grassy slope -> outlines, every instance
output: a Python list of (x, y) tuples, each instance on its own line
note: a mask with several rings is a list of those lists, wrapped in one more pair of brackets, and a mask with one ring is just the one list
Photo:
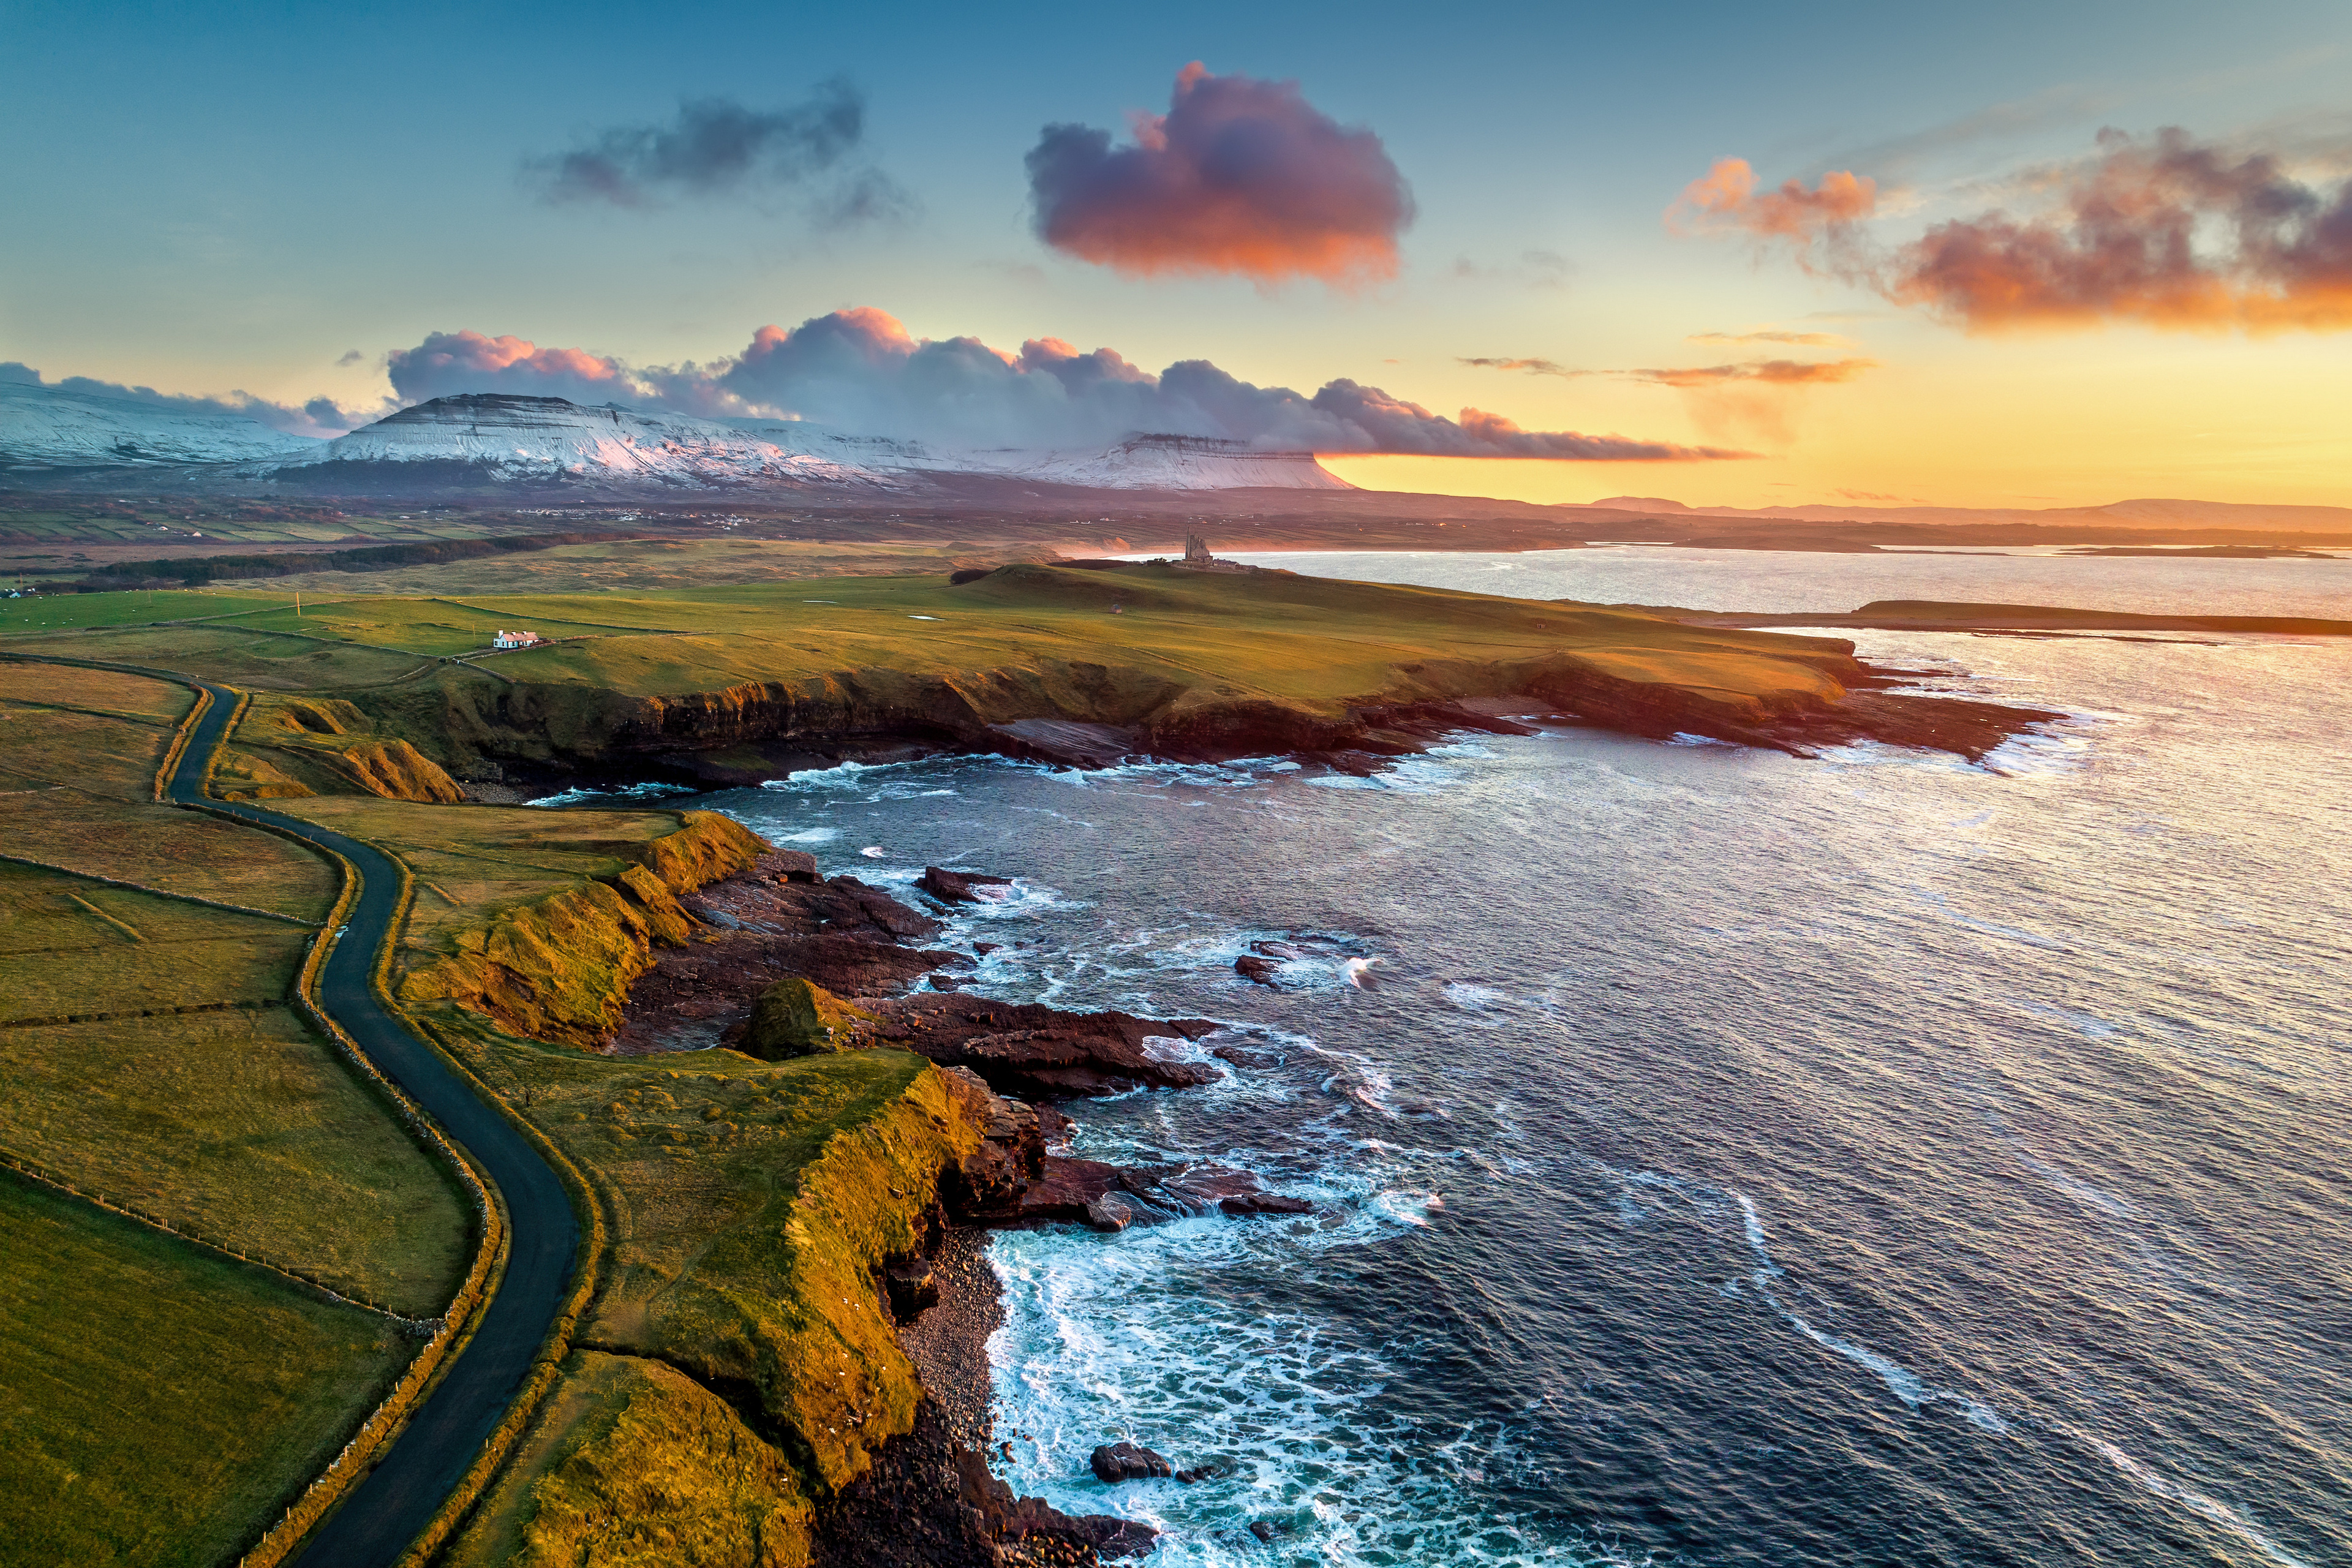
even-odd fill
[[(517, 1458), (489, 1493), (456, 1560), (467, 1563), (581, 1562), (668, 1563), (691, 1548), (707, 1563), (793, 1563), (805, 1545), (805, 1503), (862, 1470), (875, 1444), (911, 1425), (917, 1385), (873, 1277), (876, 1264), (916, 1247), (941, 1167), (978, 1141), (970, 1109), (936, 1068), (903, 1052), (860, 1052), (765, 1064), (728, 1050), (614, 1059), (519, 1037), (451, 1001), (416, 998), (418, 1010), (490, 1088), (541, 1127), (588, 1175), (606, 1204), (612, 1238), (598, 1299), (576, 1342), (583, 1346)], [(420, 889), (415, 975), (492, 936), (500, 921), (584, 887), (595, 868), (688, 837), (633, 837), (676, 823), (662, 813), (550, 813), (346, 800), (303, 802), (300, 808), (388, 844), (449, 879), (446, 909), (433, 889)]]
[[(576, 1342), (583, 1348), (515, 1463), (492, 1491), (457, 1562), (570, 1563), (601, 1527), (611, 1563), (681, 1561), (653, 1547), (674, 1531), (703, 1531), (712, 1563), (791, 1563), (804, 1546), (803, 1496), (818, 1496), (863, 1471), (877, 1444), (910, 1426), (919, 1385), (874, 1280), (877, 1264), (916, 1247), (941, 1166), (971, 1150), (980, 1137), (969, 1109), (937, 1069), (908, 1053), (872, 1050), (763, 1064), (726, 1050), (649, 1059), (602, 1058), (516, 1039), (446, 1005), (434, 1014), (451, 1046), (587, 1170), (607, 1203), (614, 1238), (599, 1298)], [(724, 1392), (726, 1403), (672, 1385), (636, 1386), (646, 1423), (614, 1426), (616, 1357), (642, 1381), (647, 1357), (690, 1374), (694, 1390)], [(701, 1475), (693, 1486), (647, 1490), (644, 1476)], [(625, 1552), (624, 1540), (637, 1526), (649, 1532)]]
[(378, 843), (407, 861), (418, 881), (394, 983), (406, 1004), (457, 999), (524, 1035), (588, 1045), (611, 1031), (630, 983), (652, 963), (652, 946), (688, 941), (692, 926), (674, 896), (744, 868), (762, 846), (730, 819), (701, 813), (611, 812), (437, 805), (341, 796), (300, 801), (286, 807), (326, 826)]
[(381, 1317), (329, 1304), (261, 1271), (211, 1256), (74, 1201), (0, 1179), (0, 1514), (8, 1561), (30, 1563), (211, 1564), (256, 1534), (331, 1455), (415, 1349)]
[(510, 1469), (449, 1555), (450, 1568), (572, 1568), (587, 1562), (600, 1568), (802, 1568), (811, 1509), (792, 1468), (780, 1452), (752, 1433), (730, 1405), (693, 1380), (656, 1361), (588, 1352), (576, 1353)]

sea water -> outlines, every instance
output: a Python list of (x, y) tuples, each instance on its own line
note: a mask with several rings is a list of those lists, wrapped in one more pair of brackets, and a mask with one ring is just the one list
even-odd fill
[[(1076, 773), (976, 758), (830, 770), (710, 798), (766, 835), (894, 888), (932, 862), (1016, 877), (1009, 896), (953, 918), (951, 942), (981, 956), (971, 988), (1006, 998), (1220, 1019), (1246, 1058), (1209, 1088), (1075, 1103), (1078, 1153), (1127, 1163), (1218, 1159), (1316, 1202), (1311, 1217), (1192, 1220), (1107, 1236), (1067, 1226), (993, 1238), (1009, 1320), (992, 1343), (1003, 1478), (1074, 1512), (1120, 1512), (1155, 1524), (1162, 1563), (2336, 1563), (2352, 1553), (2352, 773), (2344, 746), (2352, 647), (2279, 638), (2063, 639), (1859, 633), (1864, 656), (1957, 672), (1951, 690), (2064, 710), (2070, 718), (1976, 764), (1866, 745), (1812, 759), (1559, 727), (1534, 738), (1468, 738), (1371, 781), (1314, 776), (1282, 763)], [(1331, 575), (1771, 611), (1930, 596), (2263, 614), (2352, 614), (2352, 563), (2136, 561), (1927, 560), (1598, 551), (1542, 555), (1284, 558)], [(1221, 1473), (1202, 1482), (1097, 1483), (1087, 1453), (1121, 1437)], [(1295, 947), (1277, 990), (1250, 984), (1232, 961), (1268, 940)]]

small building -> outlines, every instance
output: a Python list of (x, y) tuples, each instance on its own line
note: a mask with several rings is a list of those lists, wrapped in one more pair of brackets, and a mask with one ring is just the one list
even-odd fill
[(494, 649), (504, 650), (526, 647), (539, 644), (544, 640), (539, 635), (527, 631), (510, 631), (501, 628), (496, 634), (493, 644)]

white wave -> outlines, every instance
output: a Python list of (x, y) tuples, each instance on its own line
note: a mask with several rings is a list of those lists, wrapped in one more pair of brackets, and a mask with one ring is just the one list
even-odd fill
[(1743, 1213), (1743, 1230), (1759, 1265), (1748, 1279), (1759, 1293), (1780, 1315), (1808, 1339), (1876, 1374), (1895, 1397), (1913, 1410), (1937, 1402), (1956, 1404), (1969, 1421), (1990, 1433), (2000, 1434), (2010, 1431), (2010, 1424), (1986, 1405), (1958, 1391), (1927, 1385), (1915, 1372), (1880, 1352), (1816, 1327), (1779, 1299), (1770, 1282), (1784, 1273), (1771, 1258), (1763, 1225), (1754, 1204), (1743, 1194), (1726, 1189)]
[(2052, 1186), (2110, 1217), (2128, 1219), (2137, 1217), (2137, 1210), (2128, 1202), (2090, 1184), (2074, 1177), (2055, 1166), (2021, 1151), (2019, 1156), (2021, 1162)]
[(1453, 769), (1423, 758), (1410, 757), (1396, 759), (1368, 779), (1336, 773), (1307, 780), (1310, 786), (1340, 790), (1369, 790), (1404, 794), (1436, 794), (1449, 788), (1460, 781)]
[(821, 826), (788, 833), (770, 832), (766, 836), (772, 844), (821, 844), (833, 842), (841, 837), (840, 829), (828, 826)]
[[(996, 1234), (988, 1253), (1004, 1291), (1007, 1319), (988, 1346), (997, 1375), (999, 1435), (1014, 1445), (1005, 1479), (1071, 1512), (1119, 1511), (1164, 1532), (1152, 1561), (1174, 1568), (1241, 1568), (1270, 1560), (1246, 1525), (1269, 1518), (1288, 1532), (1276, 1542), (1282, 1558), (1338, 1565), (1424, 1562), (1513, 1567), (1619, 1561), (1604, 1550), (1557, 1543), (1530, 1521), (1499, 1514), (1480, 1484), (1537, 1470), (1544, 1461), (1511, 1429), (1490, 1423), (1435, 1426), (1387, 1413), (1381, 1397), (1398, 1373), (1386, 1349), (1354, 1342), (1322, 1318), (1266, 1304), (1245, 1289), (1199, 1289), (1200, 1280), (1312, 1277), (1323, 1261), (1433, 1224), (1444, 1209), (1438, 1186), (1419, 1173), (1422, 1155), (1377, 1139), (1330, 1144), (1313, 1171), (1275, 1184), (1317, 1201), (1324, 1217), (1284, 1224), (1197, 1217), (1106, 1237), (1066, 1228)], [(1104, 1489), (1086, 1470), (1090, 1448), (1120, 1436), (1150, 1445), (1183, 1465), (1216, 1460), (1227, 1473), (1192, 1487), (1156, 1480)], [(1119, 1152), (1082, 1124), (1078, 1144), (1097, 1155)], [(1253, 1090), (1237, 1081), (1202, 1091), (1210, 1100)], [(1185, 1119), (1218, 1121), (1213, 1107), (1195, 1100)]]
[(530, 806), (558, 808), (593, 802), (653, 800), (678, 795), (698, 794), (695, 786), (658, 782), (646, 782), (607, 789), (578, 786), (524, 803)]
[(825, 768), (794, 770), (782, 778), (764, 781), (760, 788), (778, 792), (810, 789), (834, 789), (861, 787), (863, 775), (908, 765), (903, 763), (872, 764), (845, 761)]
[(2185, 1508), (2252, 1545), (2285, 1568), (2310, 1568), (2262, 1531), (2242, 1513), (2209, 1495), (2194, 1489), (2137, 1461), (2113, 1443), (2090, 1434), (2074, 1434), (2109, 1461), (2116, 1468), (2150, 1493)]

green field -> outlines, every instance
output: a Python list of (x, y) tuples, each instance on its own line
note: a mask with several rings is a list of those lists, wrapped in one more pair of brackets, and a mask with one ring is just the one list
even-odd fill
[[(1421, 588), (1344, 583), (1276, 573), (1225, 576), (1141, 564), (1107, 573), (1021, 566), (958, 587), (935, 575), (740, 582), (650, 591), (335, 598), (294, 607), (290, 593), (260, 608), (240, 595), (235, 624), (144, 630), (126, 613), (121, 632), (27, 644), (58, 652), (71, 641), (90, 656), (159, 662), (224, 679), (249, 678), (274, 665), (273, 689), (381, 684), (397, 678), (402, 654), (422, 660), (483, 650), (499, 627), (536, 631), (551, 646), (490, 657), (484, 665), (512, 681), (593, 686), (638, 697), (710, 691), (748, 680), (800, 681), (853, 670), (955, 675), (1054, 662), (1087, 662), (1185, 687), (1209, 684), (1312, 701), (1372, 696), (1402, 685), (1399, 670), (1439, 661), (1531, 658), (1563, 650), (1636, 680), (1751, 693), (1822, 689), (1824, 641), (1694, 626), (1634, 614)], [(388, 650), (366, 669), (322, 661), (360, 649)]]
[(215, 1565), (249, 1543), (337, 1451), (414, 1353), (416, 1343), (379, 1315), (331, 1304), (267, 1273), (196, 1249), (86, 1205), (0, 1177), (0, 1516), (7, 1535), (0, 1557), (24, 1564)]

